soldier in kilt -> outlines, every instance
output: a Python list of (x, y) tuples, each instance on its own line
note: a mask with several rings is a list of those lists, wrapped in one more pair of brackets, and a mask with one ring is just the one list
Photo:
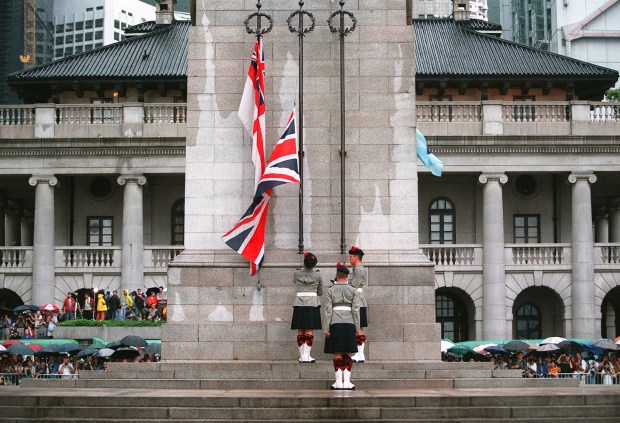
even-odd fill
[(349, 261), (353, 268), (349, 281), (350, 285), (356, 289), (359, 294), (361, 303), (360, 310), (360, 326), (362, 328), (358, 331), (357, 340), (358, 351), (352, 358), (353, 362), (360, 363), (366, 362), (364, 353), (366, 337), (364, 328), (368, 326), (367, 309), (367, 301), (363, 290), (368, 284), (368, 276), (367, 271), (363, 266), (362, 261), (364, 254), (363, 250), (353, 245), (349, 251)]
[(297, 344), (299, 348), (300, 357), (298, 361), (301, 363), (313, 363), (316, 361), (310, 355), (314, 339), (313, 330), (322, 328), (319, 297), (323, 295), (323, 286), (322, 277), (320, 271), (314, 269), (317, 263), (317, 259), (314, 254), (307, 252), (304, 255), (303, 268), (295, 270), (294, 275), (294, 283), (297, 290), (294, 306), (291, 329), (297, 329)]
[(350, 354), (357, 351), (356, 336), (360, 329), (360, 296), (356, 289), (348, 284), (349, 269), (338, 262), (335, 283), (326, 291), (325, 312), (326, 325), (329, 331), (326, 332), (325, 353), (334, 354), (333, 361), (336, 381), (330, 389), (341, 390), (352, 390), (356, 388), (351, 382), (352, 360)]

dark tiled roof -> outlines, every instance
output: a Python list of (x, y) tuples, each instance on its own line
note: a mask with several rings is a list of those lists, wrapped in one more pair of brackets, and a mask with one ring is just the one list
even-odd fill
[(457, 22), (456, 23), (464, 26), (469, 29), (477, 31), (488, 32), (502, 32), (502, 26), (498, 24), (488, 22), (483, 20), (475, 19), (470, 20)]
[(150, 32), (157, 28), (155, 21), (148, 21), (139, 24), (128, 27), (125, 30), (125, 34), (130, 34), (145, 33)]
[(172, 79), (187, 78), (187, 53), (189, 21), (175, 21), (172, 25), (158, 26), (149, 33), (79, 54), (61, 59), (9, 75), (8, 79), (9, 83), (14, 82), (26, 81), (31, 82), (40, 81), (110, 79), (144, 79), (149, 78)]
[(618, 71), (564, 56), (532, 48), (516, 43), (479, 33), (461, 24), (457, 24), (451, 19), (415, 19), (413, 22), (415, 34), (416, 54), (416, 77), (421, 78), (500, 78), (548, 78), (608, 79), (613, 81), (610, 86), (614, 84), (618, 77)]

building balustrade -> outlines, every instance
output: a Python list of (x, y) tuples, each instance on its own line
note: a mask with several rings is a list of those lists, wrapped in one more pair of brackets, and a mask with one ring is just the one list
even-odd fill
[(0, 140), (29, 139), (79, 138), (85, 139), (94, 138), (184, 137), (187, 112), (187, 105), (182, 103), (107, 103), (105, 104), (39, 104), (27, 106), (0, 106)]
[(570, 262), (570, 244), (513, 244), (505, 246), (508, 257), (506, 261), (506, 265), (561, 265)]
[(437, 136), (450, 136), (513, 135), (517, 136), (528, 135), (554, 135), (571, 136), (592, 135), (613, 136), (620, 132), (620, 103), (614, 102), (579, 101), (490, 101), (465, 102), (461, 101), (437, 102), (420, 101), (416, 103), (417, 126), (423, 134)]
[[(614, 135), (620, 132), (620, 103), (612, 102), (578, 101), (565, 102), (561, 101), (528, 102), (524, 101), (462, 101), (440, 102), (419, 101), (416, 105), (417, 125), (423, 133), (433, 135), (519, 135), (526, 133), (544, 135), (551, 133), (562, 135)], [(97, 124), (112, 127), (116, 126), (120, 130), (103, 133), (94, 131), (79, 134), (80, 137), (118, 136), (147, 137), (154, 133), (146, 128), (150, 126), (180, 125), (185, 128), (188, 106), (184, 103), (120, 103), (116, 104), (48, 104), (0, 106), (0, 139), (16, 139), (65, 137), (68, 132), (64, 130), (73, 131), (76, 126)], [(144, 125), (145, 130), (121, 131), (124, 125)], [(534, 129), (523, 132), (528, 125)], [(49, 130), (50, 126), (58, 130)]]
[[(61, 246), (55, 248), (55, 272), (62, 272), (72, 271), (87, 272), (108, 271), (121, 272), (121, 246), (100, 247), (84, 246)], [(0, 247), (0, 272), (9, 272), (16, 270), (28, 273), (32, 271), (33, 261), (33, 247)], [(167, 264), (183, 251), (182, 246), (144, 246), (144, 267), (151, 272), (167, 273)]]

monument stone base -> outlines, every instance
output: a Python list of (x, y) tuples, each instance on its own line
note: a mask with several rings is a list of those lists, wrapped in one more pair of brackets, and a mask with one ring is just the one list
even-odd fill
[[(293, 253), (270, 253), (270, 262), (264, 265), (256, 276), (250, 276), (247, 263), (241, 262), (238, 256), (227, 252), (185, 251), (170, 264), (168, 275), (168, 323), (162, 326), (162, 360), (294, 360), (299, 355), (296, 340), (296, 331), (289, 329), (296, 290), (292, 282), (293, 270), (300, 267), (301, 255)], [(369, 273), (369, 285), (365, 290), (368, 301), (369, 326), (366, 331), (368, 337), (365, 353), (367, 360), (378, 361), (401, 360), (440, 360), (440, 325), (435, 322), (435, 289), (434, 266), (420, 251), (366, 254), (374, 258), (363, 262)], [(334, 276), (336, 263), (343, 260), (343, 255), (334, 253), (315, 252), (321, 261), (317, 267), (322, 272), (325, 288), (329, 287)], [(315, 341), (311, 355), (317, 359), (332, 359), (323, 353), (324, 331), (315, 331)]]

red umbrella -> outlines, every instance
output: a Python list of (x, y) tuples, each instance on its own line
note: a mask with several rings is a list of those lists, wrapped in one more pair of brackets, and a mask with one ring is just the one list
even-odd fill
[(60, 309), (57, 305), (53, 304), (46, 304), (42, 306), (41, 306), (39, 310), (44, 311), (59, 311)]
[(29, 347), (35, 352), (39, 351), (39, 350), (43, 349), (43, 346), (39, 344), (28, 344)]
[(13, 340), (8, 340), (0, 344), (6, 348), (14, 344), (22, 344), (22, 342), (18, 340), (12, 339)]

